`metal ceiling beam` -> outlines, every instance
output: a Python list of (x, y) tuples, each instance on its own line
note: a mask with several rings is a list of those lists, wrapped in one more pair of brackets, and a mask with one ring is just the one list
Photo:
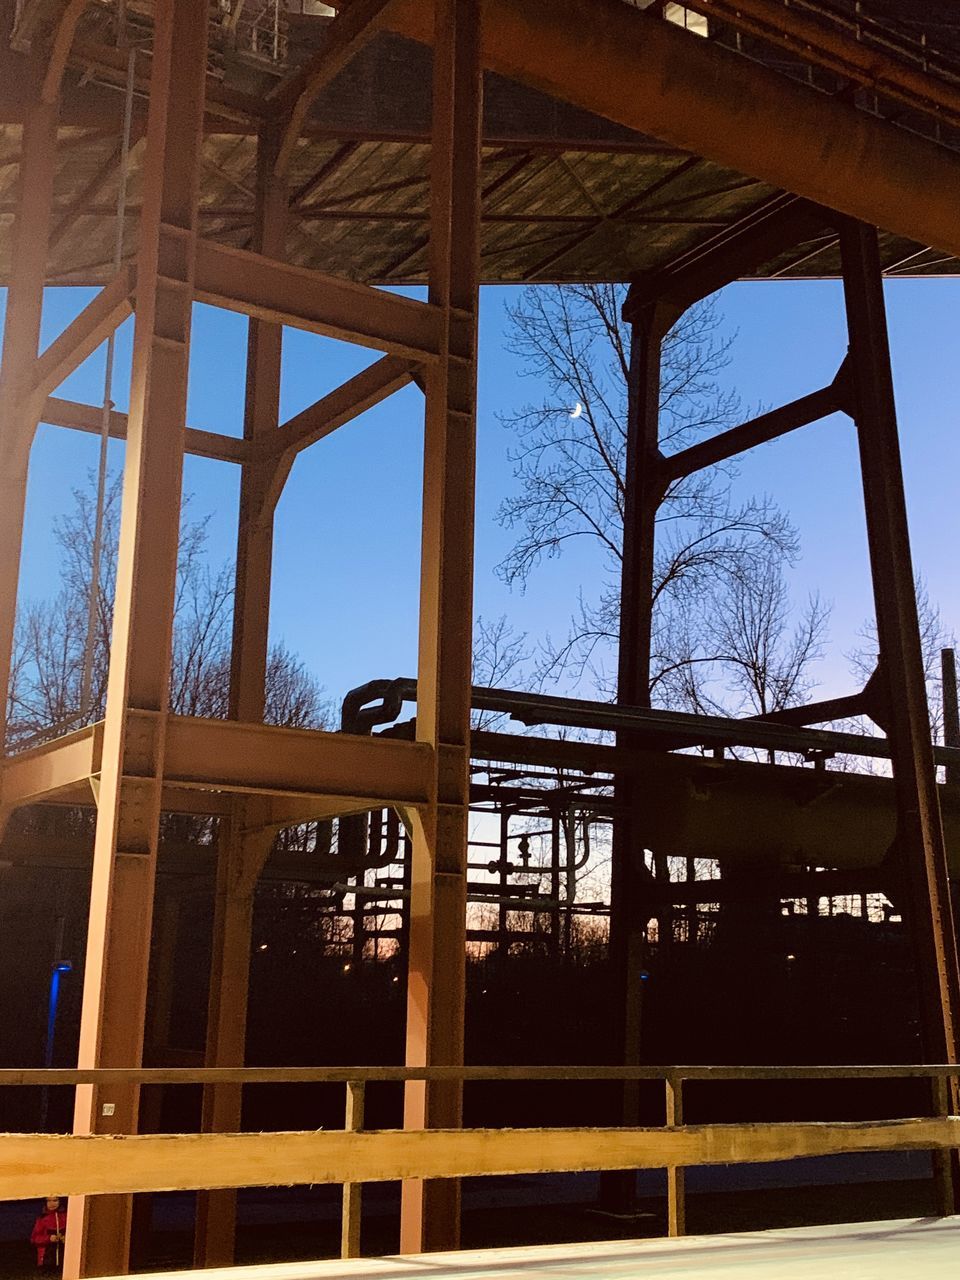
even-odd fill
[[(525, 273), (524, 279), (536, 281), (549, 268), (583, 246), (605, 229), (630, 216), (640, 205), (640, 212), (634, 216), (643, 222), (643, 204), (702, 163), (699, 157), (689, 156), (679, 160), (677, 166), (668, 174), (658, 176), (651, 185), (635, 193), (608, 212), (601, 209), (592, 224), (582, 231), (576, 231), (572, 239), (545, 256)], [(569, 172), (573, 173), (572, 166), (568, 166)], [(584, 195), (590, 195), (584, 187)]]
[[(263, 116), (262, 99), (231, 88), (208, 75), (205, 92), (205, 106), (207, 115), (224, 119), (253, 129)], [(95, 69), (102, 78), (120, 86), (125, 85), (128, 73), (128, 56), (125, 50), (81, 36), (73, 41), (70, 61), (85, 70)], [(140, 53), (135, 83), (138, 92), (145, 94), (149, 92), (153, 58), (151, 52), (145, 50)]]
[[(486, 65), (497, 72), (625, 126), (870, 223), (952, 254), (960, 254), (960, 227), (956, 197), (960, 175), (960, 156), (829, 96), (617, 0), (572, 0), (547, 6), (540, 0), (487, 0), (483, 52)], [(430, 6), (422, 0), (395, 0), (387, 20), (398, 33), (430, 42)]]
[(67, 0), (57, 24), (51, 45), (47, 68), (41, 91), (41, 101), (49, 104), (57, 101), (60, 94), (63, 78), (77, 28), (90, 0)]
[[(784, 3), (773, 3), (769, 0), (684, 0), (685, 7), (715, 19), (740, 32), (754, 36), (774, 46), (788, 50), (804, 61), (811, 62), (853, 82), (954, 126), (960, 125), (960, 87), (911, 65), (879, 46), (877, 39), (865, 42), (860, 35), (863, 20), (860, 15), (847, 19), (847, 27), (828, 25), (824, 16), (820, 20)], [(923, 57), (935, 58), (935, 53), (924, 46)], [(890, 32), (874, 32), (889, 41)]]
[(697, 301), (736, 279), (754, 274), (772, 259), (795, 246), (823, 233), (833, 218), (829, 210), (795, 196), (781, 194), (655, 271), (636, 278), (624, 308), (624, 317), (632, 320), (639, 309), (659, 300), (670, 302), (680, 313)]
[(67, 235), (76, 229), (78, 220), (85, 214), (94, 212), (94, 201), (101, 193), (121, 162), (124, 152), (124, 140), (120, 137), (111, 152), (90, 178), (74, 195), (66, 209), (63, 210), (51, 232), (48, 248), (53, 251)]
[(442, 316), (437, 309), (423, 303), (309, 269), (287, 265), (248, 251), (229, 248), (202, 239), (197, 248), (196, 299), (261, 319), (283, 324), (419, 360), (435, 360), (439, 349)]
[(384, 14), (392, 0), (356, 0), (326, 28), (324, 43), (320, 50), (292, 75), (268, 100), (278, 119), (284, 121), (283, 133), (275, 162), (275, 173), (282, 176), (287, 170), (309, 110), (323, 90), (383, 25)]

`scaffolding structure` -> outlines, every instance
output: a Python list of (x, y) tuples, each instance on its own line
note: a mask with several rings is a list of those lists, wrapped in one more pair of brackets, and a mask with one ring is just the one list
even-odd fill
[[(655, 906), (643, 862), (654, 755), (706, 740), (738, 742), (750, 726), (664, 721), (648, 708), (654, 519), (668, 483), (839, 410), (853, 421), (859, 446), (880, 652), (877, 678), (846, 702), (881, 725), (892, 761), (898, 875), (917, 955), (927, 1061), (957, 1063), (960, 980), (911, 564), (883, 295), (883, 271), (952, 272), (959, 250), (960, 53), (947, 38), (923, 55), (887, 21), (852, 20), (845, 5), (699, 0), (685, 6), (722, 24), (707, 40), (663, 11), (610, 0), (350, 0), (333, 16), (287, 13), (240, 67), (224, 25), (243, 31), (242, 3), (224, 12), (190, 0), (130, 0), (120, 7), (77, 0), (27, 0), (6, 14), (14, 48), (3, 51), (5, 128), (18, 132), (18, 188), (5, 257), (9, 294), (0, 371), (0, 688), (9, 680), (30, 449), (39, 422), (99, 431), (100, 410), (55, 397), (61, 382), (131, 314), (134, 334), (129, 413), (108, 415), (108, 432), (126, 441), (114, 626), (105, 719), (6, 756), (0, 778), (0, 820), (32, 803), (97, 806), (79, 1068), (139, 1067), (142, 1055), (161, 814), (198, 814), (218, 819), (216, 912), (205, 1065), (243, 1065), (254, 887), (279, 830), (388, 809), (400, 813), (409, 836), (406, 1066), (413, 1068), (462, 1065), (471, 759), (511, 760), (605, 770), (614, 787), (611, 953), (618, 994), (617, 1056), (638, 1061), (639, 948)], [(501, 740), (471, 730), (472, 582), (478, 291), (482, 280), (629, 278), (632, 334), (618, 709), (556, 704), (523, 715), (613, 730), (616, 745)], [(274, 510), (297, 454), (412, 382), (423, 390), (425, 410), (419, 654), (413, 736), (290, 730), (263, 724)], [(658, 449), (659, 348), (668, 329), (692, 303), (736, 278), (839, 272), (850, 339), (830, 386), (667, 459)], [(382, 228), (356, 253), (354, 279), (323, 268), (323, 245), (301, 233), (312, 217), (346, 226), (350, 208), (311, 207), (311, 196), (382, 135), (365, 122), (337, 133), (322, 109), (371, 41), (389, 31), (432, 48), (428, 120), (414, 119), (404, 143), (425, 170), (400, 175), (419, 195), (400, 243), (387, 234), (399, 212), (366, 200), (355, 221)], [(171, 714), (169, 683), (184, 453), (231, 461), (241, 474), (229, 719), (195, 719)], [(192, 307), (197, 300), (250, 317), (243, 439), (184, 426)], [(287, 325), (382, 352), (377, 362), (285, 424), (279, 418), (282, 328)], [(115, 177), (121, 94), (129, 74), (136, 94), (132, 123), (140, 197), (124, 231), (121, 261), (68, 262), (76, 219), (107, 226), (102, 194)], [(634, 170), (595, 178), (626, 191), (554, 225), (541, 188), (524, 215), (524, 184), (578, 144), (583, 155), (628, 156), (648, 167), (642, 194)], [(128, 1268), (133, 1197), (101, 1194), (71, 1203), (64, 1276), (120, 1274)], [(548, 96), (584, 130), (579, 139), (490, 136), (484, 124), (484, 70), (531, 87), (530, 113)], [(457, 1245), (459, 1183), (447, 1179), (404, 1183), (401, 1249), (414, 1252)], [(75, 1133), (136, 1133), (139, 1084), (78, 1086)], [(453, 1078), (406, 1082), (405, 1126), (454, 1129), (461, 1123), (461, 1084)], [(254, 159), (253, 205), (234, 212), (207, 185), (212, 134)], [(237, 1193), (199, 1193), (196, 1264), (232, 1260)], [(102, 290), (51, 345), (39, 350), (43, 286), (54, 282), (102, 283)], [(229, 1083), (205, 1087), (203, 1131), (240, 1129), (240, 1086)], [(756, 731), (818, 750), (823, 704)], [(658, 261), (623, 269), (634, 239), (667, 224), (676, 234)], [(374, 283), (427, 282), (424, 302), (373, 287)], [(143, 44), (130, 59), (117, 13), (126, 10)], [(523, 261), (496, 253), (522, 223)], [(71, 148), (91, 162), (76, 180), (62, 166)], [(636, 1088), (626, 1086), (623, 1121), (636, 1117)], [(354, 250), (345, 241), (328, 256), (342, 265)], [(563, 237), (545, 246), (532, 224)], [(682, 181), (707, 180), (683, 197)]]

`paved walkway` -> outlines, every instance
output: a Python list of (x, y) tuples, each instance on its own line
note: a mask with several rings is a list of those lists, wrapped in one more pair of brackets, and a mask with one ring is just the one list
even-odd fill
[[(960, 1275), (960, 1217), (935, 1220), (906, 1220), (696, 1237), (677, 1241), (664, 1239), (507, 1249), (366, 1260), (283, 1264), (205, 1271), (202, 1280), (522, 1280), (690, 1280), (914, 1280), (957, 1280)], [(200, 1275), (194, 1272), (165, 1273), (163, 1280)]]

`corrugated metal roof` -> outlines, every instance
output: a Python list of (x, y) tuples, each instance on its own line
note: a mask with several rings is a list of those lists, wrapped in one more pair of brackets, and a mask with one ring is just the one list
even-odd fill
[[(487, 282), (618, 280), (653, 271), (755, 210), (778, 193), (764, 184), (660, 144), (493, 74), (487, 76), (483, 170), (482, 274)], [(418, 283), (425, 278), (429, 147), (429, 52), (407, 40), (381, 34), (362, 51), (321, 96), (296, 151), (290, 175), (293, 202), (287, 257), (291, 262), (374, 283)], [(51, 281), (90, 283), (105, 279), (112, 258), (118, 181), (118, 137), (102, 130), (66, 127), (61, 134)], [(256, 138), (241, 131), (208, 134), (203, 152), (202, 227), (204, 236), (241, 248), (249, 242), (253, 204)], [(921, 20), (941, 25), (948, 50), (960, 49), (960, 6), (871, 0), (861, 6), (914, 39)], [(0, 127), (0, 277), (7, 274), (19, 138), (16, 125)], [(886, 268), (899, 275), (953, 274), (959, 263), (909, 241), (888, 235), (883, 245)], [(839, 260), (831, 239), (800, 246), (764, 268), (763, 275), (815, 277), (836, 274)], [(125, 254), (134, 253), (143, 141), (132, 150)], [(297, 56), (305, 56), (322, 36), (323, 18), (291, 18), (288, 35)], [(221, 70), (227, 82), (275, 84), (277, 72), (227, 60)], [(109, 5), (93, 5), (86, 34), (105, 36), (111, 20)], [(134, 13), (149, 14), (149, 0), (127, 0)], [(37, 14), (55, 0), (32, 0)], [(805, 8), (822, 10), (821, 0), (809, 0)], [(837, 0), (836, 11), (854, 1)]]

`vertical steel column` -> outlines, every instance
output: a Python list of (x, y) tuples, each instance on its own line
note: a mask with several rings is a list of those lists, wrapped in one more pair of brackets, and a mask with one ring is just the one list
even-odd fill
[[(263, 801), (236, 800), (231, 818), (221, 821), (205, 1058), (206, 1066), (240, 1066), (244, 1064), (254, 896), (260, 872), (273, 844), (273, 831), (264, 831)], [(273, 536), (273, 508), (267, 495), (275, 463), (262, 461), (255, 453), (242, 467), (239, 511), (230, 698), (230, 718), (261, 722), (265, 707)], [(249, 319), (244, 438), (251, 443), (263, 442), (278, 427), (283, 326)], [(266, 125), (258, 138), (256, 205), (252, 249), (273, 258), (284, 259), (289, 218), (289, 192), (286, 179), (274, 173), (281, 130)], [(199, 1267), (230, 1265), (234, 1259), (237, 1193), (231, 1189), (198, 1193), (193, 1262)], [(221, 1084), (204, 1090), (202, 1128), (205, 1133), (239, 1131), (242, 1112), (241, 1087)]]
[[(262, 721), (265, 698), (273, 537), (273, 512), (266, 497), (276, 463), (260, 461), (255, 454), (242, 468), (231, 677), (230, 718)], [(244, 436), (247, 441), (263, 443), (278, 427), (282, 352), (282, 326), (251, 318), (249, 322)], [(284, 260), (289, 222), (289, 189), (285, 176), (276, 176), (275, 167), (282, 129), (265, 125), (258, 140), (256, 201), (252, 250), (271, 258)]]
[[(659, 409), (662, 341), (676, 314), (664, 305), (653, 303), (633, 315), (629, 375), (618, 672), (618, 702), (627, 706), (649, 706), (656, 515), (663, 493), (659, 463)], [(618, 774), (615, 783), (615, 814), (613, 828), (610, 934), (610, 988), (613, 1005), (613, 1062), (631, 1065), (639, 1062), (643, 956), (649, 905), (645, 906), (642, 825), (643, 789), (635, 776)], [(610, 1208), (628, 1212), (634, 1200), (635, 1176), (611, 1174), (602, 1176), (603, 1197)], [(617, 1122), (635, 1126), (639, 1116), (639, 1090), (636, 1084), (626, 1083)], [(616, 745), (624, 750), (636, 746), (635, 736), (619, 730)]]
[(44, 283), (51, 223), (59, 103), (37, 103), (29, 109), (23, 128), (18, 196), (0, 371), (0, 760), (5, 738), (29, 457), (39, 415), (31, 394), (33, 364), (38, 350)]
[[(955, 650), (951, 647), (941, 649), (941, 658), (943, 730), (943, 741), (945, 746), (956, 747), (960, 746), (960, 699), (958, 699), (958, 687)], [(953, 786), (960, 781), (960, 768), (956, 765), (948, 765), (945, 770), (945, 781)]]
[(659, 429), (662, 342), (678, 315), (677, 309), (665, 303), (652, 302), (640, 309), (634, 297), (635, 286), (625, 308), (632, 318), (628, 394), (628, 416), (624, 484), (624, 522), (621, 579), (620, 636), (618, 660), (618, 703), (631, 706), (649, 706), (651, 661), (655, 527), (656, 516), (664, 493), (660, 464)]
[(888, 725), (898, 813), (897, 839), (915, 949), (926, 1058), (934, 1062), (957, 1062), (960, 985), (944, 840), (937, 792), (901, 463), (877, 234), (874, 228), (842, 218), (839, 224), (855, 409), (879, 644), (881, 669), (888, 684)]
[[(231, 816), (220, 821), (204, 1066), (212, 1067), (243, 1066), (245, 1055), (254, 897), (259, 874), (274, 842), (273, 830), (247, 831), (243, 825), (250, 808), (237, 803)], [(231, 1265), (234, 1259), (236, 1224), (236, 1190), (198, 1191), (194, 1243), (194, 1262), (197, 1267)], [(234, 1083), (204, 1087), (201, 1123), (202, 1132), (239, 1132), (242, 1118), (242, 1087)]]
[[(435, 790), (430, 806), (413, 814), (406, 1055), (408, 1065), (459, 1065), (463, 1060), (473, 567), (477, 319), (479, 264), (479, 178), (482, 101), (479, 0), (437, 0), (434, 48), (429, 299), (445, 316), (442, 359), (427, 373), (417, 723), (417, 736), (436, 752)], [(459, 1184), (453, 1181), (404, 1183), (400, 1246), (404, 1252), (456, 1247), (459, 1237)], [(405, 1093), (405, 1124), (407, 1128), (459, 1126), (461, 1119), (461, 1086), (412, 1084)]]
[[(114, 618), (94, 854), (79, 1055), (79, 1067), (133, 1067), (141, 1062), (163, 772), (164, 732), (169, 700), (172, 633), (178, 551), (184, 431), (206, 65), (207, 10), (192, 0), (157, 0), (138, 266), (137, 299)], [(126, 1271), (129, 1251), (131, 1202), (130, 1196), (72, 1197), (65, 1253), (64, 1276), (117, 1274)], [(138, 1088), (77, 1088), (75, 1132), (129, 1133), (137, 1131)], [(131, 711), (138, 712), (135, 730), (130, 721)]]
[[(650, 647), (652, 643), (655, 522), (663, 490), (659, 467), (660, 349), (677, 312), (655, 302), (638, 311), (631, 299), (626, 305), (633, 318), (627, 393), (627, 435), (623, 503), (623, 554), (621, 566), (620, 640), (617, 674), (617, 700), (626, 707), (650, 707)], [(609, 952), (614, 1064), (635, 1065), (640, 1059), (640, 1020), (645, 937), (649, 914), (644, 891), (643, 797), (639, 780), (631, 774), (618, 774), (614, 788), (613, 857), (611, 880), (611, 932)], [(636, 1180), (633, 1174), (604, 1174), (601, 1180), (603, 1201), (614, 1211), (629, 1212), (634, 1205)], [(636, 1084), (626, 1083), (614, 1122), (629, 1125), (639, 1124), (640, 1092)], [(637, 744), (630, 732), (617, 732), (617, 748), (629, 750)]]

